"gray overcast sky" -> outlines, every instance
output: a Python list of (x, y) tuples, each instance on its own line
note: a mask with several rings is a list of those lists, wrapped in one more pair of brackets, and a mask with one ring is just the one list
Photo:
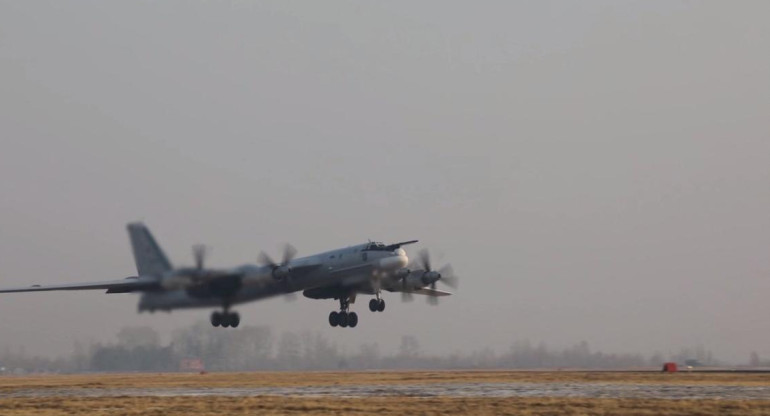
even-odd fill
[[(314, 329), (350, 348), (376, 340), (387, 352), (398, 345), (401, 334), (417, 334), (424, 350), (443, 352), (490, 347), (502, 352), (515, 340), (544, 341), (555, 348), (583, 340), (607, 352), (673, 352), (682, 346), (703, 345), (725, 360), (747, 361), (750, 350), (770, 358), (770, 25), (770, 1), (580, 1), (455, 2), (431, 1), (102, 2), (0, 1), (0, 286), (110, 279), (135, 274), (124, 223), (144, 219), (175, 264), (192, 264), (190, 245), (203, 241), (213, 248), (209, 264), (222, 267), (254, 261), (261, 248), (273, 253), (287, 240), (305, 254), (371, 239), (394, 241), (415, 238), (451, 263), (463, 279), (460, 292), (434, 309), (420, 299), (404, 305), (392, 294), (385, 314), (371, 314), (360, 302), (361, 323), (355, 331), (329, 328), (325, 317), (336, 305), (331, 301), (263, 301), (238, 308), (246, 324), (272, 324), (276, 331)], [(47, 354), (70, 350), (75, 339), (109, 341), (122, 325), (149, 325), (164, 332), (208, 317), (208, 310), (136, 315), (137, 296), (81, 292), (4, 295), (0, 297), (0, 345)]]

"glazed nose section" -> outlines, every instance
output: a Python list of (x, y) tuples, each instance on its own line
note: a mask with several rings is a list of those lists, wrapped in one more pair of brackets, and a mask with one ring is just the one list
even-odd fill
[(406, 267), (408, 263), (408, 257), (403, 249), (398, 249), (394, 251), (395, 255), (384, 258), (380, 260), (379, 264), (382, 269), (393, 270), (400, 269)]

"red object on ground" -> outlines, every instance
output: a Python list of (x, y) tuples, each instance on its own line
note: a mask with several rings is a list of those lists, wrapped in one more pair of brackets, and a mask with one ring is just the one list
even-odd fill
[(678, 371), (677, 366), (677, 364), (673, 362), (666, 362), (668, 363), (664, 363), (662, 371), (665, 372), (676, 372)]
[(180, 371), (184, 371), (201, 372), (205, 371), (205, 367), (202, 359), (198, 358), (183, 358), (180, 363)]

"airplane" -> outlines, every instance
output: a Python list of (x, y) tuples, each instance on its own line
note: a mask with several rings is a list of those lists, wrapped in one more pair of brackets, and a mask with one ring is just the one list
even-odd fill
[(204, 267), (205, 247), (201, 245), (192, 246), (196, 266), (174, 268), (146, 225), (136, 221), (127, 226), (138, 275), (117, 280), (59, 285), (34, 285), (20, 288), (0, 289), (0, 293), (78, 290), (106, 290), (107, 294), (140, 293), (138, 312), (166, 311), (187, 308), (222, 307), (211, 314), (210, 321), (214, 327), (237, 328), (241, 322), (239, 314), (231, 310), (232, 306), (279, 295), (290, 295), (301, 290), (305, 297), (313, 299), (334, 299), (339, 301), (340, 310), (329, 313), (328, 323), (333, 327), (357, 327), (359, 315), (349, 310), (358, 294), (375, 296), (369, 301), (370, 312), (383, 312), (386, 306), (381, 291), (401, 292), (403, 300), (410, 300), (413, 294), (427, 295), (430, 304), (436, 304), (439, 297), (448, 296), (452, 293), (435, 288), (438, 281), (457, 288), (458, 279), (449, 265), (437, 270), (432, 269), (429, 254), (425, 249), (419, 252), (418, 268), (412, 269), (406, 251), (401, 247), (419, 242), (413, 240), (389, 244), (369, 242), (296, 259), (297, 250), (292, 245), (286, 244), (280, 264), (263, 251), (259, 255), (257, 265), (248, 264), (228, 269), (212, 269)]

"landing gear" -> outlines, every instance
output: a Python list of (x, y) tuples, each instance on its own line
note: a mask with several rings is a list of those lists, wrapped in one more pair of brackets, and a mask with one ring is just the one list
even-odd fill
[(229, 314), (229, 321), (230, 327), (235, 328), (239, 327), (240, 321), (240, 317), (238, 313), (234, 312)]
[(348, 312), (349, 306), (349, 300), (346, 298), (340, 298), (340, 312), (332, 311), (329, 316), (329, 324), (333, 327), (348, 327), (353, 328), (357, 326), (358, 320), (358, 315), (354, 312)]
[(369, 307), (370, 311), (375, 312), (383, 312), (385, 309), (385, 303), (384, 299), (378, 298), (374, 298), (376, 299), (371, 299), (369, 303)]
[(231, 312), (227, 311), (221, 312), (216, 311), (211, 314), (210, 321), (213, 327), (220, 327), (227, 328), (229, 327), (236, 328), (240, 325), (240, 315), (236, 312)]
[(211, 324), (215, 327), (219, 327), (222, 323), (222, 314), (219, 312), (213, 312), (211, 315), (210, 320)]

